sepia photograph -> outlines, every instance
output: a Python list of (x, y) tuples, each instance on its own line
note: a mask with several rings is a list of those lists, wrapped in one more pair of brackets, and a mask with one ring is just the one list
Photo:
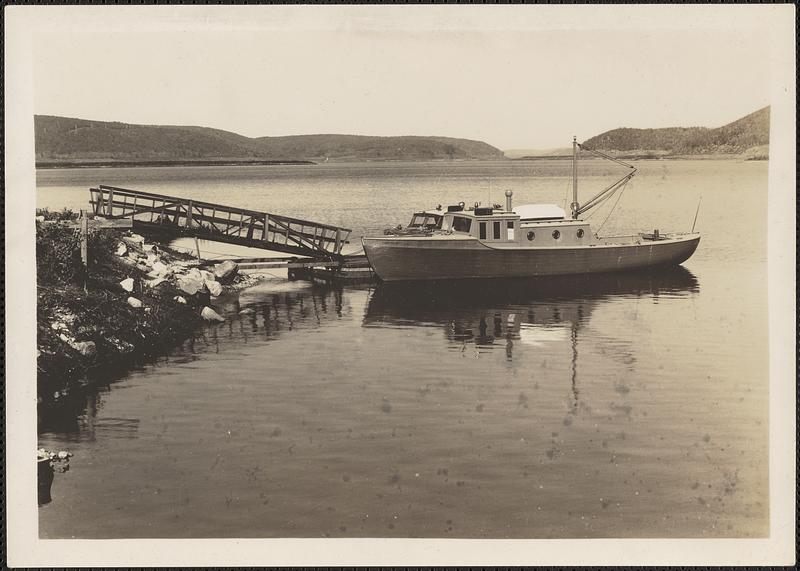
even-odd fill
[(795, 450), (795, 10), (793, 6), (279, 6), (6, 6), (6, 326), (10, 565), (573, 564), (794, 564)]

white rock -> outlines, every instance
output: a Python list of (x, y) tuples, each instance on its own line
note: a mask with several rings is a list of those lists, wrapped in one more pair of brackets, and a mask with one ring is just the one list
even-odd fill
[(185, 277), (178, 280), (178, 287), (185, 293), (189, 295), (194, 295), (198, 292), (203, 289), (204, 285), (202, 281), (191, 277)]
[(133, 233), (128, 237), (125, 238), (130, 241), (136, 243), (144, 243), (144, 239), (145, 238), (140, 235)]
[(220, 283), (216, 281), (204, 281), (205, 284), (209, 291), (211, 295), (215, 297), (221, 295), (223, 289)]
[(71, 343), (72, 347), (84, 356), (91, 356), (95, 355), (97, 351), (95, 342), (90, 341), (83, 341), (79, 342), (75, 342)]
[(121, 257), (126, 255), (128, 251), (128, 249), (124, 242), (119, 242), (117, 247), (116, 254), (116, 255)]
[(139, 300), (133, 297), (128, 297), (127, 302), (130, 306), (135, 308), (139, 308), (143, 306), (143, 303)]
[(162, 278), (158, 278), (154, 279), (147, 282), (146, 283), (147, 287), (154, 288), (167, 281), (166, 279)]
[(201, 312), (201, 317), (207, 321), (218, 322), (223, 322), (226, 320), (211, 308), (205, 305)]
[(142, 249), (146, 252), (150, 252), (154, 249), (154, 245), (150, 244), (143, 244)]
[(132, 292), (134, 287), (134, 280), (131, 278), (126, 278), (126, 279), (120, 282), (121, 287), (126, 291), (128, 292)]
[(196, 268), (191, 268), (186, 274), (187, 277), (201, 282), (204, 281), (204, 278), (200, 271)]
[(159, 257), (152, 253), (147, 255), (145, 263), (149, 266), (153, 266), (155, 263), (159, 261)]
[(172, 299), (178, 303), (182, 304), (186, 304), (187, 302), (185, 298), (181, 296), (176, 296)]
[(235, 262), (228, 260), (214, 266), (213, 271), (217, 280), (223, 283), (227, 283), (233, 279), (238, 272), (238, 266)]
[(206, 270), (199, 270), (201, 276), (203, 281), (216, 281), (216, 277), (213, 273)]
[(166, 275), (166, 274), (170, 273), (170, 269), (167, 265), (160, 261), (156, 261), (153, 265), (153, 271), (154, 271), (162, 275)]

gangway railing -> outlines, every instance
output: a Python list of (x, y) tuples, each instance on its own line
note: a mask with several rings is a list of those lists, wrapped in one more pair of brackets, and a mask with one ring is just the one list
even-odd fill
[(343, 246), (348, 243), (350, 229), (264, 212), (189, 199), (104, 185), (100, 185), (90, 189), (92, 209), (95, 215), (110, 219), (131, 218), (134, 229), (155, 230), (176, 235), (194, 236), (205, 239), (317, 258), (340, 257)]

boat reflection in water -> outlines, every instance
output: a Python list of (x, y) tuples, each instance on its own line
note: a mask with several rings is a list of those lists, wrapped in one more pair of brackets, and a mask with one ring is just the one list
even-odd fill
[[(520, 345), (534, 347), (568, 342), (571, 352), (570, 367), (573, 408), (577, 407), (577, 367), (580, 331), (589, 323), (593, 311), (605, 302), (616, 299), (637, 298), (682, 297), (699, 291), (698, 281), (690, 271), (680, 266), (655, 271), (541, 278), (420, 283), (381, 283), (373, 293), (364, 320), (364, 327), (380, 327), (437, 326), (444, 330), (450, 349), (465, 352), (468, 348), (476, 354), (504, 346), (507, 361), (512, 361)], [(614, 352), (621, 363), (634, 362), (633, 351), (624, 349), (624, 343), (614, 341)]]
[(542, 326), (581, 321), (597, 302), (617, 297), (668, 296), (679, 297), (699, 291), (699, 284), (694, 275), (681, 265), (656, 271), (522, 279), (510, 279), (433, 282), (380, 283), (374, 291), (368, 306), (364, 324), (369, 325), (385, 322), (403, 325), (431, 322), (452, 325), (453, 329), (451, 335), (454, 340), (473, 339), (478, 343), (489, 342), (499, 336), (506, 336), (509, 331), (518, 337), (525, 324)]

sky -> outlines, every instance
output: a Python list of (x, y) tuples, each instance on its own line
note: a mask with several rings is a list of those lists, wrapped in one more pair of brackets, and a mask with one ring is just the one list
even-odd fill
[(282, 7), (278, 13), (263, 6), (252, 18), (215, 22), (214, 18), (168, 20), (168, 26), (132, 20), (109, 27), (83, 26), (79, 20), (38, 35), (34, 48), (34, 113), (143, 124), (197, 125), (224, 129), (252, 137), (321, 133), (373, 135), (438, 135), (482, 140), (501, 149), (542, 149), (568, 146), (574, 134), (580, 141), (616, 127), (721, 126), (769, 104), (769, 36), (762, 27), (660, 25), (657, 13), (646, 19), (647, 26), (599, 21), (595, 30), (591, 17), (583, 17), (579, 26), (565, 27), (564, 20), (540, 17), (547, 13), (520, 7), (518, 12), (478, 12), (478, 17), (450, 18), (455, 12), (393, 12), (371, 7), (368, 12), (331, 11)]

